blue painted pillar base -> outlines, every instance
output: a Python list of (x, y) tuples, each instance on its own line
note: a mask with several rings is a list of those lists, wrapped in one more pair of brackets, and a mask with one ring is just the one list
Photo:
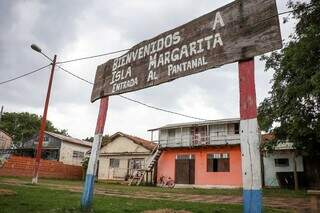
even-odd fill
[(84, 187), (84, 189), (81, 200), (81, 207), (83, 210), (87, 210), (91, 209), (93, 194), (94, 188), (94, 184), (95, 176), (91, 174), (87, 174), (86, 177)]
[(262, 211), (262, 191), (260, 190), (245, 190), (244, 188), (243, 193), (243, 203), (244, 213), (261, 213)]

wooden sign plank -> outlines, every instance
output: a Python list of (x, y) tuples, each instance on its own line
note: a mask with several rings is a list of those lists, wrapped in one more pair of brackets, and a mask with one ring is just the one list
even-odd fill
[(237, 0), (214, 11), (200, 17), (172, 30), (163, 33), (149, 40), (146, 40), (132, 47), (128, 52), (121, 56), (110, 60), (105, 63), (98, 66), (91, 98), (92, 102), (102, 97), (114, 95), (137, 90), (167, 82), (185, 76), (200, 72), (226, 64), (246, 59), (278, 49), (282, 47), (282, 43), (276, 5), (275, 0)]

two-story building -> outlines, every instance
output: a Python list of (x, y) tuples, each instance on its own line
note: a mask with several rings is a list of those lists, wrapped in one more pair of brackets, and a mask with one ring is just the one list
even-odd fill
[(200, 187), (242, 187), (240, 138), (239, 131), (240, 119), (235, 118), (233, 119), (211, 120), (200, 122), (196, 122), (173, 124), (167, 125), (159, 128), (148, 130), (152, 132), (152, 136), (154, 131), (158, 131), (158, 137), (159, 149), (162, 150), (160, 157), (157, 163), (157, 180), (159, 184), (161, 177), (174, 179), (176, 185), (190, 185)]

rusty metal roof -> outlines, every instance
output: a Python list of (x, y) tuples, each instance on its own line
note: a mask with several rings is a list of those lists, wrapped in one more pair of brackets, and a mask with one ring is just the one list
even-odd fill
[(111, 139), (112, 140), (113, 140), (118, 137), (122, 136), (127, 138), (131, 140), (135, 143), (142, 146), (147, 149), (152, 151), (155, 148), (156, 144), (150, 141), (143, 139), (139, 137), (126, 134), (121, 132), (118, 132), (114, 134), (110, 137)]
[(65, 142), (67, 142), (79, 145), (90, 147), (92, 146), (92, 142), (85, 141), (75, 138), (68, 136), (66, 136), (59, 134), (51, 132), (45, 131), (45, 133), (51, 136), (59, 139)]

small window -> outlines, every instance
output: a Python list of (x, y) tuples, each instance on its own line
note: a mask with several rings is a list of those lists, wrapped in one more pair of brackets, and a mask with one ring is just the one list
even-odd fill
[(130, 159), (129, 162), (129, 168), (132, 169), (141, 169), (144, 163), (144, 159), (142, 158), (132, 158), (134, 159)]
[(285, 158), (278, 158), (280, 159), (275, 159), (275, 166), (278, 167), (288, 167), (289, 165), (289, 159)]
[(240, 130), (240, 124), (239, 123), (235, 123), (234, 126), (234, 132), (235, 134), (239, 134)]
[(84, 158), (84, 152), (77, 151), (73, 151), (73, 158), (82, 158), (80, 159)]
[(169, 128), (168, 133), (169, 138), (174, 138), (175, 136), (175, 129), (170, 129)]
[(208, 154), (207, 159), (207, 172), (229, 172), (230, 170), (230, 165), (229, 154), (227, 153), (214, 153), (212, 154)]
[(119, 168), (120, 159), (115, 159), (111, 158), (110, 161), (110, 167), (113, 168)]

